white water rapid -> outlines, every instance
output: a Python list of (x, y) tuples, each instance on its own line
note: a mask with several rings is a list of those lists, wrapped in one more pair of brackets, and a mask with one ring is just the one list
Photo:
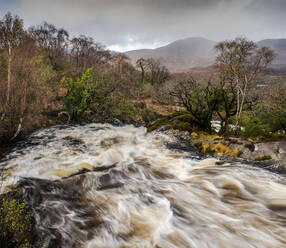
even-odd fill
[(26, 145), (11, 152), (0, 165), (4, 170), (3, 191), (22, 178), (26, 183), (24, 188), (27, 192), (34, 194), (35, 201), (38, 201), (37, 228), (47, 233), (47, 239), (57, 240), (55, 247), (96, 248), (172, 248), (179, 247), (202, 248), (286, 248), (286, 191), (285, 178), (264, 170), (237, 163), (216, 164), (216, 159), (195, 159), (187, 152), (168, 149), (166, 144), (176, 142), (174, 138), (158, 133), (147, 134), (145, 128), (136, 128), (132, 126), (116, 127), (106, 124), (89, 124), (91, 125), (68, 127), (56, 127), (39, 131), (33, 134)]

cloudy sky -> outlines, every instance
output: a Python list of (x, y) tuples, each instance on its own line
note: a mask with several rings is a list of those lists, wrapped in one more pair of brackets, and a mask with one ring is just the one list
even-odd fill
[(45, 21), (66, 29), (73, 35), (83, 34), (94, 37), (98, 41), (112, 49), (122, 51), (143, 48), (152, 48), (164, 45), (175, 40), (190, 37), (202, 37), (218, 41), (243, 35), (253, 40), (259, 40), (267, 38), (286, 38), (286, 0), (48, 0), (0, 0), (0, 14), (1, 18), (8, 10), (24, 19), (26, 26), (35, 25)]

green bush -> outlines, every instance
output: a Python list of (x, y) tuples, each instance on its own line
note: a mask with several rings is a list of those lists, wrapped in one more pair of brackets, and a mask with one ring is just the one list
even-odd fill
[(157, 97), (157, 92), (155, 87), (150, 83), (147, 83), (143, 84), (141, 89), (140, 92), (141, 95), (148, 96)]
[(251, 117), (244, 121), (243, 120), (243, 124), (244, 130), (242, 131), (242, 135), (246, 137), (249, 137), (254, 138), (258, 136), (266, 133), (269, 132), (269, 127), (262, 123), (261, 119), (257, 117)]
[(120, 92), (115, 92), (117, 93), (113, 94), (110, 100), (110, 117), (119, 119), (120, 120), (124, 122), (130, 123), (130, 122), (134, 121), (135, 117), (135, 111), (134, 107), (131, 103), (124, 95), (119, 93)]
[(271, 132), (286, 131), (286, 116), (285, 112), (278, 110), (279, 111), (274, 111), (268, 112), (265, 114), (264, 119), (265, 123), (268, 125)]
[(96, 74), (91, 67), (81, 77), (76, 79), (77, 80), (70, 79), (68, 85), (68, 93), (65, 99), (65, 105), (66, 109), (69, 114), (72, 121), (81, 122), (85, 122), (92, 121), (91, 115), (95, 114), (97, 121), (105, 121), (112, 118), (116, 118), (126, 122), (130, 122), (134, 120), (135, 116), (135, 111), (133, 106), (126, 96), (118, 90), (114, 79), (111, 75), (104, 73)]
[(145, 124), (149, 124), (150, 123), (156, 119), (156, 114), (152, 111), (149, 109), (145, 107), (141, 112), (141, 116), (143, 121), (144, 121)]
[(88, 69), (82, 76), (82, 77), (75, 79), (77, 80), (70, 79), (69, 83), (68, 84), (68, 93), (65, 99), (65, 103), (66, 109), (70, 114), (72, 120), (76, 120), (78, 121), (82, 119), (83, 117), (83, 113), (87, 110), (89, 109), (89, 104), (91, 96), (91, 93), (90, 86), (92, 82), (92, 69)]

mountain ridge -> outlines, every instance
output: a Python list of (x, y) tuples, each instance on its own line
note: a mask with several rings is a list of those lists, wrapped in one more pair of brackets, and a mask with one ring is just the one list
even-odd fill
[[(135, 65), (136, 61), (141, 57), (146, 59), (151, 58), (157, 59), (171, 71), (179, 71), (188, 69), (196, 67), (206, 67), (212, 65), (214, 62), (216, 54), (214, 47), (218, 42), (200, 37), (191, 37), (183, 39), (177, 40), (167, 45), (158, 48), (152, 49), (145, 49), (131, 50), (124, 53), (130, 58), (131, 62)], [(264, 39), (255, 43), (259, 46), (267, 46), (274, 50), (276, 54), (276, 56), (273, 62), (273, 67), (286, 67), (286, 39), (282, 38), (280, 39)]]

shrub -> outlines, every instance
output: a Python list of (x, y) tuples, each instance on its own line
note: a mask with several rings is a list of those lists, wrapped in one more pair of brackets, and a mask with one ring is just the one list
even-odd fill
[(135, 117), (135, 112), (134, 107), (128, 99), (122, 94), (118, 92), (114, 93), (116, 94), (113, 94), (110, 100), (110, 108), (111, 110), (109, 115), (113, 118), (116, 118), (124, 122), (125, 122), (129, 123), (133, 121)]
[(204, 154), (213, 156), (215, 155), (221, 157), (225, 156), (234, 157), (239, 157), (244, 153), (241, 151), (237, 150), (233, 150), (231, 149), (227, 146), (219, 142), (218, 144), (213, 145), (206, 143), (198, 142), (194, 144), (200, 152), (204, 153)]
[(149, 109), (145, 107), (141, 112), (141, 115), (142, 119), (146, 125), (147, 124), (150, 123), (156, 119), (156, 114), (152, 111)]
[(148, 96), (157, 97), (157, 92), (155, 87), (150, 83), (147, 83), (143, 84), (141, 89), (140, 94), (144, 96)]
[(70, 79), (68, 86), (68, 93), (65, 99), (65, 103), (66, 109), (72, 121), (80, 122), (84, 121), (85, 122), (92, 120), (91, 116), (95, 114), (97, 121), (106, 121), (107, 119), (116, 118), (126, 122), (131, 122), (135, 116), (135, 111), (133, 106), (126, 96), (118, 90), (114, 79), (111, 75), (104, 73), (96, 74), (91, 67), (80, 77), (74, 80)]
[(265, 114), (264, 119), (264, 120), (267, 124), (268, 125), (271, 132), (286, 131), (286, 117), (285, 110), (283, 111), (279, 110), (272, 111)]
[(243, 122), (244, 130), (242, 131), (242, 135), (246, 137), (250, 137), (253, 138), (263, 134), (269, 132), (269, 128), (264, 124), (262, 122), (260, 118), (256, 117), (250, 117), (250, 118)]
[(93, 83), (92, 82), (92, 69), (88, 69), (81, 77), (75, 80), (71, 79), (70, 80), (68, 84), (68, 93), (65, 99), (65, 105), (67, 110), (70, 114), (72, 120), (78, 120), (82, 119), (83, 115), (84, 112), (89, 109), (89, 105), (91, 94), (89, 87), (89, 84)]

